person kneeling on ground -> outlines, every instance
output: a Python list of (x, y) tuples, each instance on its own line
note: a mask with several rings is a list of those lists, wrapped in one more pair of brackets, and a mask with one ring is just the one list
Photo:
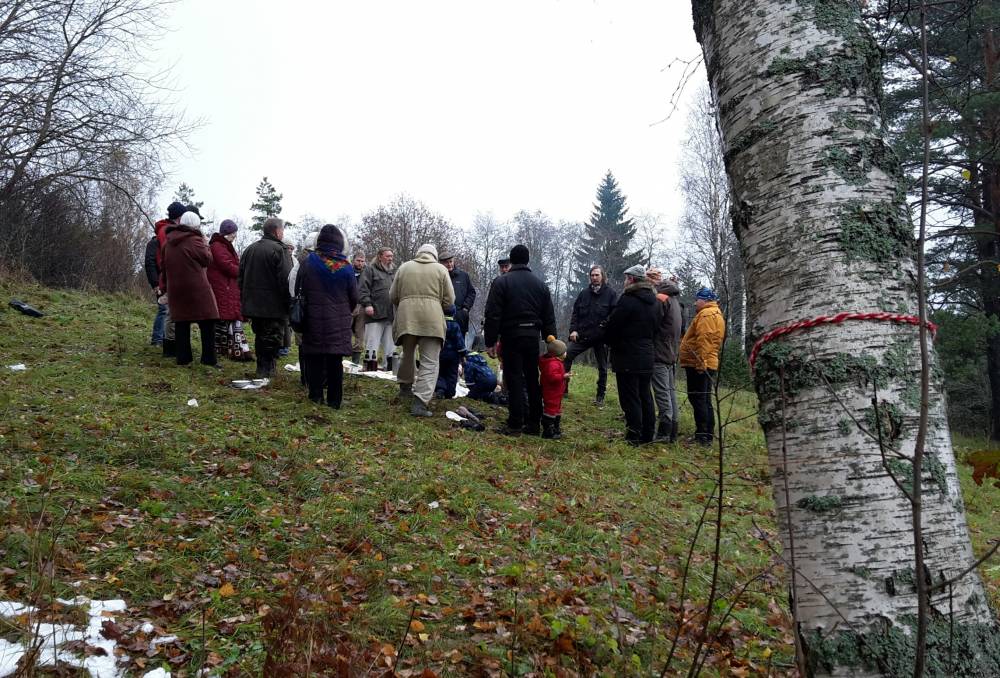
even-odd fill
[(567, 350), (566, 344), (550, 334), (546, 339), (547, 348), (546, 353), (539, 358), (539, 367), (543, 404), (542, 427), (542, 438), (561, 439), (561, 404), (566, 384), (569, 377), (565, 370), (563, 363)]
[(444, 399), (450, 399), (455, 397), (459, 367), (467, 351), (461, 326), (455, 316), (456, 308), (454, 304), (445, 309), (446, 331), (446, 336), (439, 358), (439, 373), (436, 383), (435, 398)]
[(464, 377), (466, 385), (469, 389), (468, 397), (477, 400), (500, 406), (507, 406), (506, 397), (497, 390), (498, 381), (496, 373), (490, 368), (484, 356), (476, 351), (467, 355), (464, 362)]

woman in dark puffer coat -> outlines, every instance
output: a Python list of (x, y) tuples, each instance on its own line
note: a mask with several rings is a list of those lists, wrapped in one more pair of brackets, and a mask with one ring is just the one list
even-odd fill
[(168, 226), (166, 233), (166, 243), (164, 247), (162, 277), (166, 291), (170, 315), (175, 324), (176, 358), (178, 366), (190, 364), (193, 359), (190, 342), (190, 327), (192, 322), (198, 322), (202, 347), (201, 364), (218, 367), (214, 346), (215, 323), (219, 315), (213, 292), (207, 278), (206, 269), (213, 258), (200, 228), (201, 220), (194, 212), (185, 212), (181, 217), (178, 224)]
[(322, 405), (324, 382), (327, 388), (326, 404), (337, 410), (342, 404), (343, 358), (352, 353), (352, 312), (359, 299), (356, 277), (353, 268), (344, 255), (345, 243), (344, 235), (336, 226), (327, 224), (320, 232), (315, 251), (310, 254), (300, 268), (297, 283), (305, 302), (305, 326), (299, 351), (304, 362), (310, 400)]
[(216, 300), (220, 321), (216, 324), (215, 343), (217, 354), (227, 356), (234, 360), (245, 361), (254, 360), (242, 326), (240, 290), (238, 285), (239, 257), (232, 243), (236, 236), (237, 226), (232, 220), (226, 219), (220, 225), (219, 232), (212, 235), (209, 245), (212, 256), (212, 261), (207, 270), (207, 276)]

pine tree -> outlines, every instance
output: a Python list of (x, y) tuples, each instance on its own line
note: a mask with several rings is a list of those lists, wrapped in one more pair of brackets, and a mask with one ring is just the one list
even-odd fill
[(586, 225), (581, 245), (576, 250), (578, 285), (587, 285), (590, 268), (595, 265), (602, 267), (612, 285), (620, 286), (626, 269), (642, 262), (643, 255), (641, 251), (628, 251), (637, 230), (632, 219), (627, 217), (626, 199), (619, 188), (617, 182), (609, 169), (598, 189), (597, 198), (590, 220)]
[(257, 200), (252, 204), (250, 209), (253, 213), (251, 229), (258, 231), (262, 230), (264, 222), (269, 218), (278, 216), (282, 212), (281, 202), (283, 195), (278, 193), (265, 175), (259, 184), (256, 190)]
[(187, 206), (195, 206), (199, 211), (204, 204), (204, 201), (197, 201), (195, 198), (195, 190), (183, 181), (178, 187), (173, 197), (173, 201), (179, 202)]

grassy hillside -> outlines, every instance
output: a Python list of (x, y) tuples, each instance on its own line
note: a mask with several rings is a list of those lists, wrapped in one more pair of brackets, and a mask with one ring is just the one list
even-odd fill
[[(399, 675), (649, 675), (663, 666), (681, 613), (696, 621), (682, 629), (672, 667), (685, 670), (693, 654), (711, 577), (714, 530), (699, 521), (714, 488), (718, 452), (680, 445), (632, 448), (621, 442), (622, 420), (613, 388), (604, 410), (591, 406), (595, 373), (581, 367), (563, 414), (564, 440), (511, 439), (453, 428), (443, 416), (415, 421), (393, 400), (395, 385), (359, 377), (346, 379), (344, 409), (335, 411), (308, 403), (295, 375), (284, 372), (266, 391), (236, 391), (226, 384), (247, 374), (248, 365), (225, 362), (225, 370), (175, 366), (147, 344), (154, 308), (130, 298), (53, 290), (0, 283), (0, 301), (19, 297), (44, 309), (46, 318), (32, 320), (5, 307), (0, 313), (0, 600), (35, 601), (55, 616), (73, 613), (52, 601), (57, 597), (123, 598), (130, 608), (115, 630), (134, 667), (169, 667), (176, 677), (206, 666), (227, 675), (331, 674), (337, 663), (383, 670), (398, 658)], [(792, 649), (786, 606), (785, 573), (771, 551), (777, 548), (767, 462), (751, 394), (739, 393), (727, 399), (723, 414), (733, 420), (725, 461), (725, 506), (719, 591), (711, 628), (706, 675), (780, 675), (790, 670)], [(977, 553), (1000, 534), (1000, 489), (973, 485), (961, 466)], [(1000, 566), (991, 562), (982, 569), (996, 601)], [(16, 636), (17, 619), (7, 619), (0, 637)], [(685, 400), (681, 434), (694, 430)], [(479, 405), (496, 425), (503, 411)], [(178, 639), (153, 646), (151, 638), (173, 635)], [(963, 441), (960, 455), (976, 445)], [(26, 372), (6, 368), (24, 362)]]

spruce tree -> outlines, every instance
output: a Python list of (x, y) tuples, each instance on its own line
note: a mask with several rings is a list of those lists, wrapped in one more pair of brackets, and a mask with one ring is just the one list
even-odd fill
[(589, 284), (589, 272), (592, 266), (597, 265), (603, 268), (611, 285), (621, 288), (625, 269), (642, 262), (643, 255), (641, 251), (628, 251), (637, 230), (632, 219), (627, 216), (626, 198), (622, 193), (610, 169), (598, 189), (596, 202), (589, 221), (586, 225), (581, 244), (576, 250), (578, 285)]
[(195, 198), (195, 190), (183, 181), (178, 187), (174, 195), (173, 200), (181, 203), (187, 206), (195, 206), (199, 211), (204, 204), (204, 201), (197, 201)]
[(262, 230), (264, 222), (269, 218), (278, 216), (282, 212), (281, 202), (283, 195), (278, 193), (265, 175), (259, 184), (256, 190), (257, 200), (252, 204), (250, 209), (253, 212), (251, 228), (256, 231)]

